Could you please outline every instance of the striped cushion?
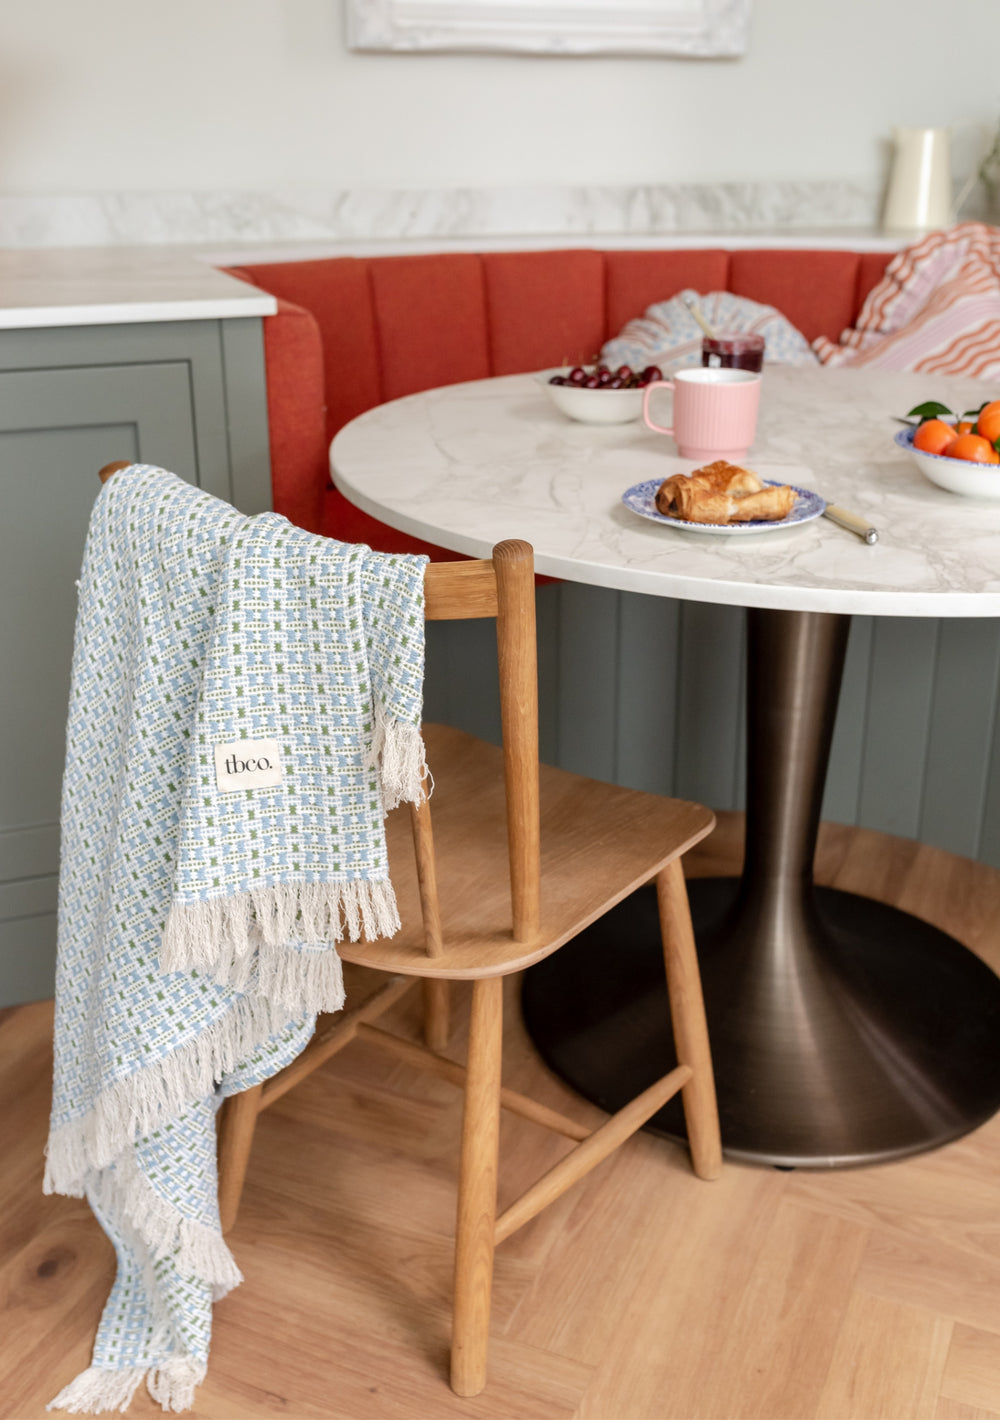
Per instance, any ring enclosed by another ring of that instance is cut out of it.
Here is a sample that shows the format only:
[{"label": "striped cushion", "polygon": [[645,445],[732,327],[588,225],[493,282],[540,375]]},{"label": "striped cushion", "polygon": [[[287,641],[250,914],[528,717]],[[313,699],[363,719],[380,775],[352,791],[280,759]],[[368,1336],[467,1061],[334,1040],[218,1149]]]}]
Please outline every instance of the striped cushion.
[{"label": "striped cushion", "polygon": [[770,363],[815,365],[815,358],[805,337],[775,308],[723,290],[700,294],[693,289],[685,289],[669,299],[650,306],[643,316],[629,320],[616,338],[606,342],[601,351],[601,359],[612,368],[625,364],[639,370],[655,362],[665,372],[701,364],[703,332],[691,310],[692,303],[696,304],[711,327],[720,333],[751,333],[765,336],[765,360]]},{"label": "striped cushion", "polygon": [[943,374],[963,374],[982,378],[1000,377],[1000,229],[969,221],[931,234],[899,253],[889,265],[882,280],[870,291],[855,326],[844,331],[838,345],[820,336],[813,346],[824,365],[859,366]]}]

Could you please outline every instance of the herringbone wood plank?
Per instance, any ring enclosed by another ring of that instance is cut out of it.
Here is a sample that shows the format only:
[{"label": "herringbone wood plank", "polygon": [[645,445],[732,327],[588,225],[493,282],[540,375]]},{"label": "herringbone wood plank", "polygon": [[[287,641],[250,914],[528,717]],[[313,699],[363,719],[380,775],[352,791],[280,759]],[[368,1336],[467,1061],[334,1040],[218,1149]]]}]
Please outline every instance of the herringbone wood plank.
[{"label": "herringbone wood plank", "polygon": [[[506,1420],[925,1420],[996,1420],[1000,1415],[1000,1117],[943,1150],[891,1165],[832,1173],[785,1173],[730,1164],[713,1185],[694,1179],[679,1146],[642,1134],[499,1249],[497,1256],[489,1385],[474,1401],[457,1399],[447,1386],[448,1312],[459,1122],[457,1091],[358,1043],[323,1067],[261,1118],[240,1219],[231,1240],[247,1282],[217,1307],[211,1367],[193,1415],[218,1420],[284,1416],[341,1420],[428,1420],[463,1416]],[[83,1202],[40,1195],[50,1060],[51,1005],[43,1003],[0,1015],[0,1417],[41,1420],[46,1400],[84,1364],[113,1271],[113,1252]],[[1000,968],[1000,873],[902,840],[827,825],[817,858],[820,880],[881,898],[932,920]],[[588,1123],[602,1116],[545,1071],[520,1025],[512,982],[505,1041],[507,1082]],[[504,1120],[501,1205],[571,1146],[522,1121]],[[740,851],[740,821],[729,815],[691,859],[697,872],[732,872]],[[459,987],[451,1054],[462,1050],[467,996]],[[416,1002],[405,1002],[393,1024],[417,1032]],[[148,1417],[161,1412],[141,1393],[131,1413]]]}]

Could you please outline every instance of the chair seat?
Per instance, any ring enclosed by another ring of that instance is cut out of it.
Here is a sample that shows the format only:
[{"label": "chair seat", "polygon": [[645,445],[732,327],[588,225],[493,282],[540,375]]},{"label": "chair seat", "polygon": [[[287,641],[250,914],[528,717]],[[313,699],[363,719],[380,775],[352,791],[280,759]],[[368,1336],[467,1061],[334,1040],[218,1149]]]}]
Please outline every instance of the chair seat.
[{"label": "chair seat", "polygon": [[444,954],[431,958],[426,952],[408,808],[394,811],[387,819],[390,870],[403,927],[393,938],[370,942],[343,942],[339,949],[344,960],[399,974],[464,979],[507,974],[528,967],[557,949],[711,831],[715,815],[701,805],[618,787],[543,765],[541,769],[541,918],[539,930],[529,941],[513,940],[504,805],[503,751],[457,729],[430,725],[424,727],[428,761],[436,779],[431,806],[444,944]]}]

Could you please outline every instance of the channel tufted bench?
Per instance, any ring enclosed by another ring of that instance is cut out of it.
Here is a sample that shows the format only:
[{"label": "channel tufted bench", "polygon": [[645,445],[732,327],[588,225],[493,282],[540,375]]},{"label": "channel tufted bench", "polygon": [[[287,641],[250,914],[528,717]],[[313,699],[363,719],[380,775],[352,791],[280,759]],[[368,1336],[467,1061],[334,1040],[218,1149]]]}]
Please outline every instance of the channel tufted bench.
[{"label": "channel tufted bench", "polygon": [[328,443],[345,423],[380,403],[437,386],[591,360],[603,343],[648,306],[688,287],[701,291],[727,290],[776,307],[811,340],[821,334],[835,340],[852,321],[891,258],[890,254],[829,250],[742,250],[690,249],[605,251],[569,250],[330,258],[240,266],[230,272],[276,296],[280,310],[264,320],[274,508],[299,526],[347,541],[361,541],[385,551],[428,551],[432,557],[453,556],[388,527],[352,506],[329,482]]}]

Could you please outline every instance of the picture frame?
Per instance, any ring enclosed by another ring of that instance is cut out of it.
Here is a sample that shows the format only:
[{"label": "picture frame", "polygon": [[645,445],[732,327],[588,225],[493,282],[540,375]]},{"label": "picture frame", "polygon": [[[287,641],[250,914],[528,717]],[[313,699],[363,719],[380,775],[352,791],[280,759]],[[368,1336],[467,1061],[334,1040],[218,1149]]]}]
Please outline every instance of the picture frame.
[{"label": "picture frame", "polygon": [[437,52],[500,52],[551,55],[663,55],[683,57],[737,57],[746,51],[749,40],[750,0],[347,0],[347,44],[354,51]]}]

